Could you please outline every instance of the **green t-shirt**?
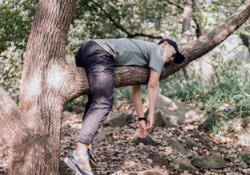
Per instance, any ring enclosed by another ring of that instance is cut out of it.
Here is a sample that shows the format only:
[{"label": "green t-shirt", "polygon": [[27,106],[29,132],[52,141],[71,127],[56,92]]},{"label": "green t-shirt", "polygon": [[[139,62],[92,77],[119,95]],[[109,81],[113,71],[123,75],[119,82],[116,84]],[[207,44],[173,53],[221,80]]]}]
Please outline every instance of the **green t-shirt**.
[{"label": "green t-shirt", "polygon": [[119,39],[97,39],[91,40],[98,44],[108,52],[113,55],[115,61],[115,65],[121,66],[130,65],[147,67],[151,67],[152,68],[160,74],[161,74],[165,61],[167,57],[166,52],[158,45],[154,43],[133,39],[121,38]]}]

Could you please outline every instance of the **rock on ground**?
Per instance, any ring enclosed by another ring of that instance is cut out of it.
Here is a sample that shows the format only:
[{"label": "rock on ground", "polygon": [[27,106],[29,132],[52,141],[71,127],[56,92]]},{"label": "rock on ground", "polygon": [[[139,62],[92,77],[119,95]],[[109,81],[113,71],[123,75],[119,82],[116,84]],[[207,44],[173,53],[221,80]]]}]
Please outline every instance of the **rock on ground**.
[{"label": "rock on ground", "polygon": [[130,114],[128,114],[124,112],[110,112],[109,114],[103,122],[102,125],[105,126],[123,126],[128,125],[128,123],[132,121],[132,115]]},{"label": "rock on ground", "polygon": [[64,111],[62,117],[63,120],[65,120],[69,119],[72,115],[73,114],[67,111]]},{"label": "rock on ground", "polygon": [[113,129],[112,128],[108,128],[103,131],[99,132],[96,136],[97,142],[101,142],[106,140],[108,137],[106,136],[110,134],[110,131],[111,133]]},{"label": "rock on ground", "polygon": [[[198,121],[201,119],[203,115],[196,109],[185,103],[174,100],[172,100],[160,94],[159,94],[157,99],[156,108],[154,116],[155,122],[154,126],[157,127],[167,127],[165,128],[174,127],[180,125],[186,120]],[[148,109],[145,113],[145,117],[147,117],[148,113]]]},{"label": "rock on ground", "polygon": [[248,169],[244,169],[243,168],[242,173],[244,173],[244,175],[250,175],[250,168]]},{"label": "rock on ground", "polygon": [[153,170],[149,170],[137,173],[139,174],[137,175],[165,175],[167,174],[163,174],[160,170],[154,169]]},{"label": "rock on ground", "polygon": [[191,149],[195,147],[199,149],[202,148],[197,144],[199,143],[197,143],[191,138],[187,137],[186,139],[185,137],[186,144],[186,148]]},{"label": "rock on ground", "polygon": [[205,156],[201,157],[195,156],[193,161],[191,163],[196,166],[199,167],[210,169],[216,169],[223,168],[227,167],[224,160],[221,155],[222,154],[216,153],[212,153],[211,156]]},{"label": "rock on ground", "polygon": [[208,147],[213,148],[214,146],[208,138],[200,135],[199,133],[195,132],[191,135],[195,138],[198,138],[202,144]]},{"label": "rock on ground", "polygon": [[132,139],[131,143],[133,143],[137,145],[140,143],[142,143],[146,145],[151,145],[155,146],[158,145],[157,142],[154,141],[149,134],[144,138],[140,138],[139,135],[139,130],[137,130]]},{"label": "rock on ground", "polygon": [[200,171],[196,168],[196,167],[184,160],[180,158],[177,158],[175,161],[175,163],[179,164],[180,168],[184,171],[187,171],[194,174],[195,173]]},{"label": "rock on ground", "polygon": [[165,159],[163,155],[158,154],[154,153],[150,153],[152,154],[149,154],[149,158],[153,160],[153,162],[158,164],[168,166],[169,164],[169,162]]},{"label": "rock on ground", "polygon": [[172,149],[176,152],[180,153],[184,155],[188,154],[188,153],[179,141],[175,138],[171,138],[170,141],[170,145]]}]

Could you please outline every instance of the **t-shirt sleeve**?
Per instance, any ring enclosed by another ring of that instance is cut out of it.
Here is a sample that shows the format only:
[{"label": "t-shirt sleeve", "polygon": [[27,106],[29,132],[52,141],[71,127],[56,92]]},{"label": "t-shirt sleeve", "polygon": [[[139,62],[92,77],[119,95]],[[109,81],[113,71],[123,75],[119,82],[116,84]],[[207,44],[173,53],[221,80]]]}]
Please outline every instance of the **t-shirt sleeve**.
[{"label": "t-shirt sleeve", "polygon": [[159,47],[159,48],[151,50],[148,53],[149,63],[149,67],[153,68],[156,71],[161,75],[162,70],[164,66],[167,56],[167,55],[164,49],[163,49]]}]

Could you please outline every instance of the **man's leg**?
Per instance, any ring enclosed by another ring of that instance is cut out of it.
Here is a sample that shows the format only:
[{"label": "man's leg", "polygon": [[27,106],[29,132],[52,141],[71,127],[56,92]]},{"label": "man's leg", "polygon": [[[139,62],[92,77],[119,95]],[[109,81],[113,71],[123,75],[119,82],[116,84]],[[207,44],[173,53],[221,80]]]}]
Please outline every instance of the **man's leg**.
[{"label": "man's leg", "polygon": [[[107,52],[97,44],[92,41],[85,44],[80,48],[76,56],[76,63],[79,63],[84,66],[86,71],[90,87],[92,94],[92,98],[91,102],[86,104],[86,111],[83,118],[82,125],[78,139],[77,138],[78,143],[76,151],[69,155],[64,159],[65,163],[76,172],[79,174],[86,174],[93,175],[89,163],[89,156],[87,156],[87,151],[89,146],[92,142],[93,138],[97,131],[100,125],[105,118],[112,107],[113,103],[114,85],[114,60],[112,55]],[[81,60],[82,57],[83,63]],[[87,107],[89,103],[89,107]]]},{"label": "man's leg", "polygon": [[[88,52],[86,46],[87,45],[89,44],[87,43],[83,45],[82,45],[79,49],[75,57],[75,62],[77,67],[84,67],[84,63],[83,58],[84,60],[83,56],[87,57],[86,56],[86,54],[84,55],[83,50],[86,50],[86,52]],[[86,151],[87,148],[85,147],[91,147],[91,145],[89,145],[89,146],[83,143],[78,142],[75,154],[76,154],[76,156],[84,155]],[[92,94],[88,94],[88,100],[85,106],[85,110],[83,115],[83,119],[81,120],[83,120],[85,116],[89,109],[90,105],[92,101]],[[85,49],[84,48],[85,46]]]},{"label": "man's leg", "polygon": [[108,70],[103,70],[103,72],[99,72],[92,74],[88,75],[89,82],[91,87],[91,90],[93,94],[93,98],[90,107],[83,120],[81,130],[78,139],[77,139],[79,143],[78,144],[76,152],[76,155],[82,155],[87,154],[87,148],[92,142],[93,138],[97,131],[100,125],[107,115],[111,109],[113,104],[114,82],[114,73],[113,71],[109,72]]},{"label": "man's leg", "polygon": [[90,105],[92,101],[92,94],[88,94],[87,97],[88,95],[88,100],[85,106],[85,110],[83,116],[83,120],[85,116],[89,109]]},{"label": "man's leg", "polygon": [[[112,107],[113,103],[114,85],[114,60],[112,55],[108,53],[96,43],[92,42],[89,46],[83,47],[81,54],[84,59],[84,67],[85,67],[89,83],[92,94],[92,100],[88,109],[85,114],[83,119],[82,126],[78,139],[78,143],[76,151],[76,155],[82,156],[87,154],[87,148],[92,141],[94,136],[96,133],[100,125],[105,118]],[[84,52],[85,49],[89,52]]]},{"label": "man's leg", "polygon": [[[86,157],[86,152],[91,145],[84,144],[84,143],[79,142],[78,141],[77,146],[75,153],[76,156],[83,156],[85,155]],[[90,105],[92,101],[92,94],[89,94],[88,96],[88,100],[85,106],[85,110],[83,115],[83,119],[84,121],[84,116],[85,118],[87,112],[88,112]]]}]

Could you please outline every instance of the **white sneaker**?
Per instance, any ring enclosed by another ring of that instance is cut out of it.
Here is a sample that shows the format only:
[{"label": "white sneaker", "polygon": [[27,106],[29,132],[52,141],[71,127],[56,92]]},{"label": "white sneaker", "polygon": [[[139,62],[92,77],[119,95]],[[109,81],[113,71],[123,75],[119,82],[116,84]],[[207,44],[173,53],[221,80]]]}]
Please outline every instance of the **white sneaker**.
[{"label": "white sneaker", "polygon": [[65,156],[64,162],[74,171],[79,175],[95,175],[91,172],[91,168],[89,162],[89,156],[81,157],[79,157],[75,156],[75,150],[74,152],[70,154],[66,157]]}]

